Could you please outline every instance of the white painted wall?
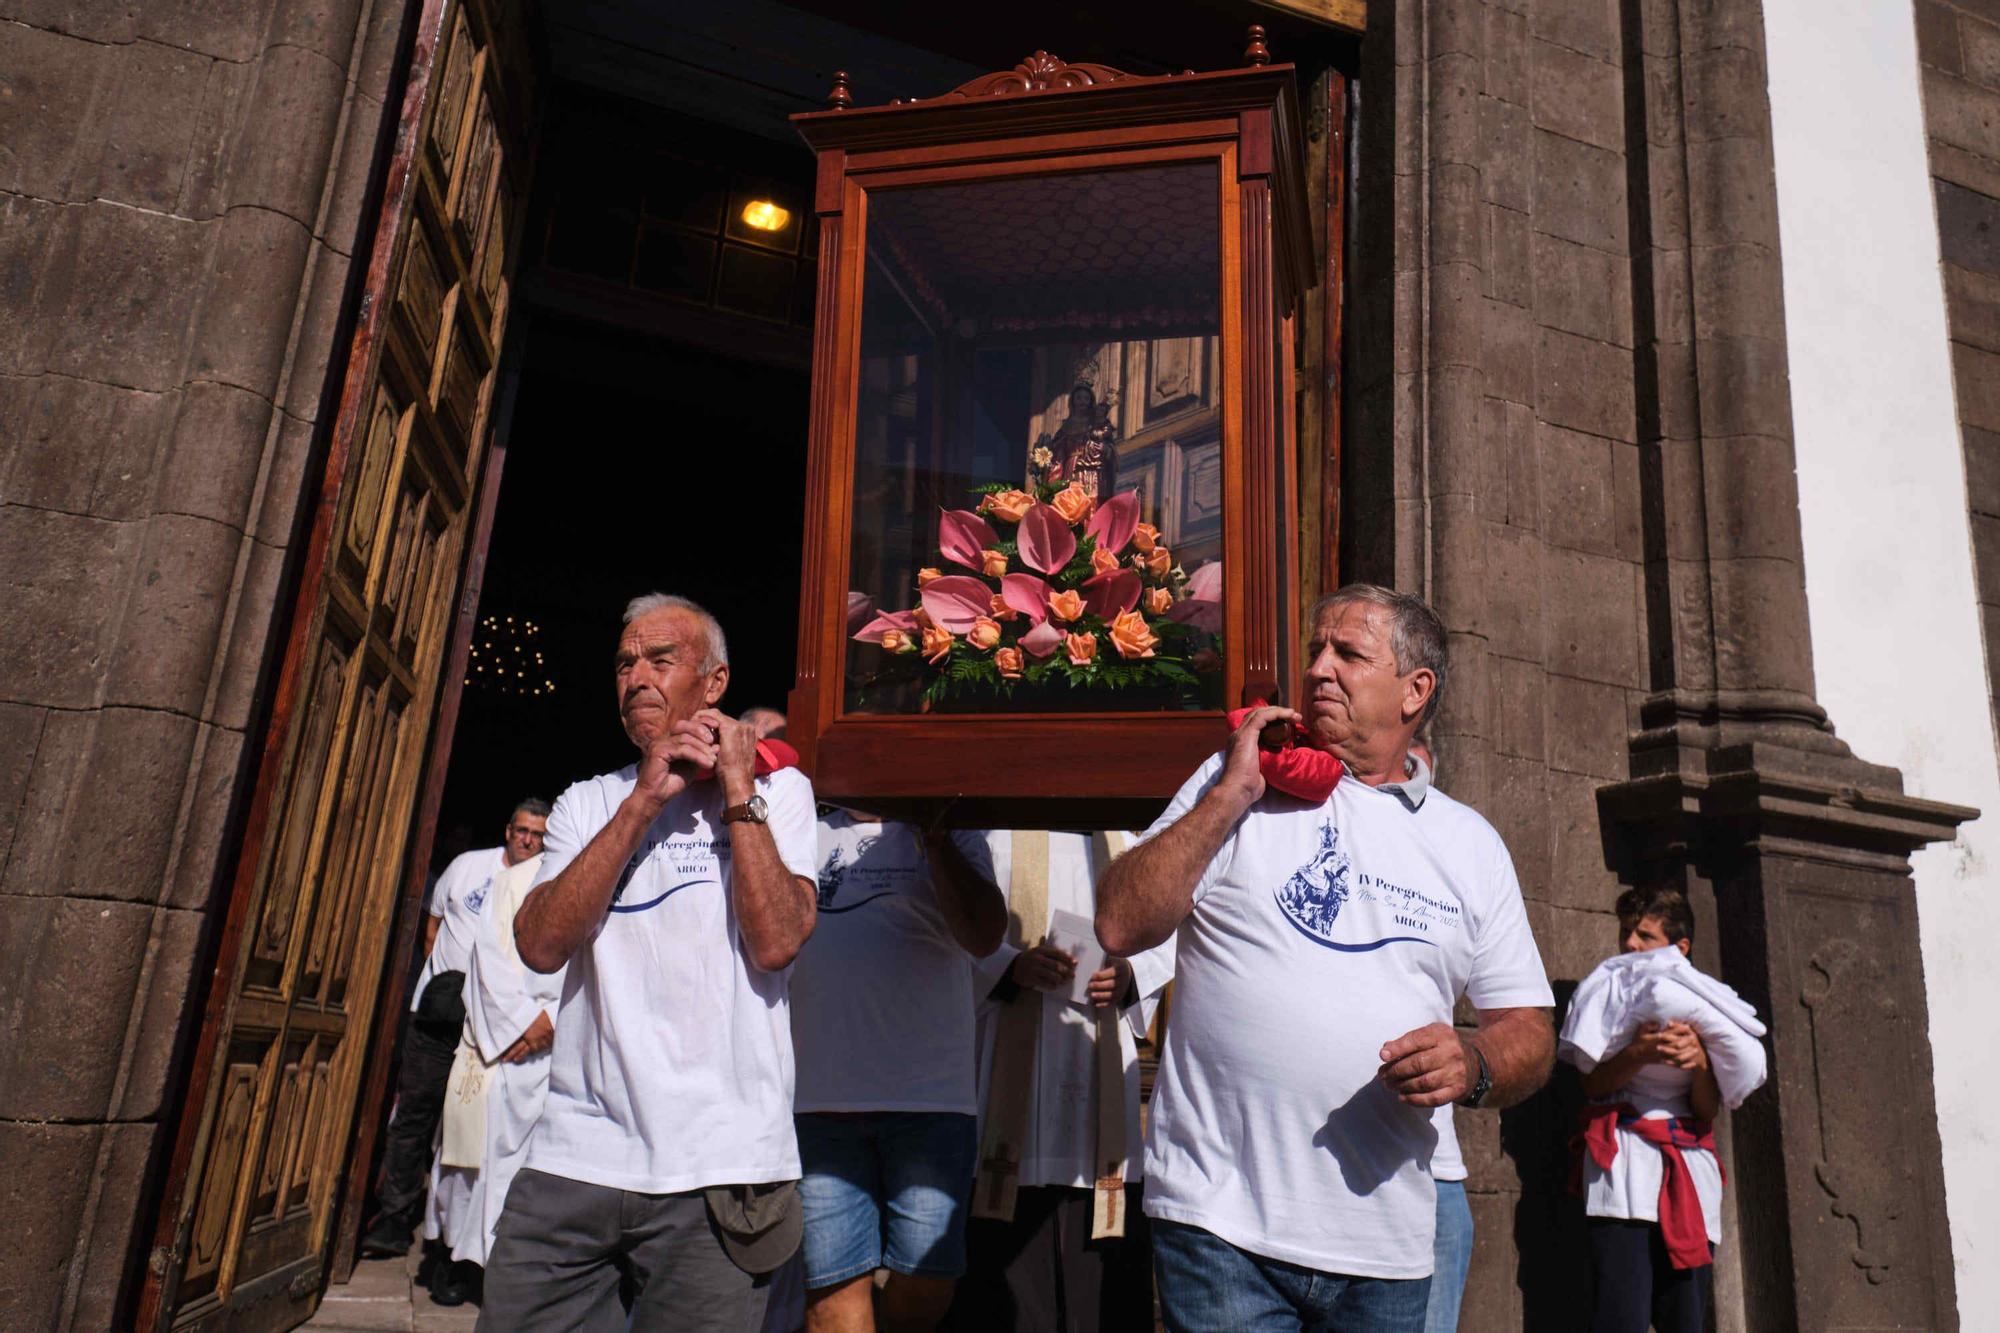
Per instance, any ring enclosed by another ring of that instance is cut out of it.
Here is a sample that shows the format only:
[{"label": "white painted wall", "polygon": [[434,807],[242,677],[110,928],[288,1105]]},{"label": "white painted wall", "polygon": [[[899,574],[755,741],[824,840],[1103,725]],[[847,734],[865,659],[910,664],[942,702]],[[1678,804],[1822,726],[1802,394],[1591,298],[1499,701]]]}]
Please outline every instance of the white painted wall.
[{"label": "white painted wall", "polygon": [[1955,411],[1940,260],[1924,133],[1912,0],[1764,0],[1796,449],[1817,697],[1858,756],[1901,768],[1911,794],[1979,807],[1988,814],[1914,858],[1959,1310],[2000,1311],[2000,1211],[1989,1202],[2000,1172],[1993,1023],[2000,1006],[2000,974],[1986,945],[1996,907],[1991,869],[2000,863],[2000,776],[1976,597],[1964,469]]}]

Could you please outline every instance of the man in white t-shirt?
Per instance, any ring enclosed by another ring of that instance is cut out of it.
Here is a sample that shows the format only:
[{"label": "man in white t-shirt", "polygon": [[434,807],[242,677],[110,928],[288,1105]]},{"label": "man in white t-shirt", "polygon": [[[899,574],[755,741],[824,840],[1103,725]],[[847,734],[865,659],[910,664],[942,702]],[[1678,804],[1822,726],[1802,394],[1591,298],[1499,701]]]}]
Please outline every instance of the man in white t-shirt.
[{"label": "man in white t-shirt", "polygon": [[[976,1148],[972,958],[993,953],[1006,926],[1006,909],[980,833],[944,834],[836,808],[819,821],[818,924],[792,972],[792,1030],[797,1068],[796,1123],[802,1167],[803,1249],[807,1333],[863,1333],[875,1327],[928,1330],[943,1315],[966,1260],[966,1216]],[[872,1278],[878,1266],[890,1272],[878,1292]]]},{"label": "man in white t-shirt", "polygon": [[715,711],[729,678],[726,644],[714,617],[686,599],[650,593],[629,604],[615,659],[617,698],[626,734],[641,753],[638,764],[570,786],[552,811],[541,876],[514,919],[521,962],[541,973],[567,966],[544,1107],[495,1232],[479,1327],[506,1330],[757,1328],[774,1271],[796,1249],[799,1227],[787,970],[814,926],[815,827],[811,785],[795,767],[760,775],[754,730]]},{"label": "man in white t-shirt", "polygon": [[425,962],[414,989],[399,1067],[395,1109],[385,1137],[383,1179],[377,1194],[379,1214],[362,1241],[362,1255],[371,1258],[401,1258],[408,1252],[422,1205],[448,1078],[465,1017],[462,989],[479,921],[493,882],[501,871],[541,854],[550,806],[545,801],[531,797],[519,803],[510,816],[502,846],[467,852],[453,859],[432,888],[425,928]]},{"label": "man in white t-shirt", "polygon": [[[1140,845],[1115,862],[1099,884],[1096,927],[1107,949],[1127,954],[1177,934],[1177,995],[1149,1125],[1145,1173],[1162,1310],[1169,1329],[1322,1327],[1400,1333],[1422,1331],[1434,1254],[1433,1110],[1440,1105],[1503,1106],[1528,1095],[1545,1081],[1553,1058],[1549,991],[1505,845],[1482,817],[1429,786],[1429,769],[1408,751],[1446,676],[1443,624],[1421,600],[1371,585],[1350,585],[1320,602],[1312,612],[1304,713],[1258,707],[1183,787]],[[1260,741],[1271,724],[1304,725],[1306,743],[1343,761],[1345,774],[1317,804],[1266,787]],[[1479,1011],[1477,1035],[1460,1035],[1450,1019],[1460,993]]]}]

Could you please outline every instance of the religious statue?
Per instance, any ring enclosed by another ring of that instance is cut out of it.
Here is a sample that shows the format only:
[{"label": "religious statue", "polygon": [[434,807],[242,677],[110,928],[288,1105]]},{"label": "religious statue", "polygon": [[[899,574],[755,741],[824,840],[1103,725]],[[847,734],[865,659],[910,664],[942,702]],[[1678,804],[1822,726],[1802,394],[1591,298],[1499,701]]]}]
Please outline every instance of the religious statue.
[{"label": "religious statue", "polygon": [[1044,434],[1037,444],[1037,450],[1046,449],[1049,457],[1047,480],[1064,485],[1075,480],[1094,500],[1110,496],[1115,489],[1116,459],[1110,402],[1098,402],[1093,389],[1088,383],[1076,383],[1069,395],[1070,412],[1053,436]]}]

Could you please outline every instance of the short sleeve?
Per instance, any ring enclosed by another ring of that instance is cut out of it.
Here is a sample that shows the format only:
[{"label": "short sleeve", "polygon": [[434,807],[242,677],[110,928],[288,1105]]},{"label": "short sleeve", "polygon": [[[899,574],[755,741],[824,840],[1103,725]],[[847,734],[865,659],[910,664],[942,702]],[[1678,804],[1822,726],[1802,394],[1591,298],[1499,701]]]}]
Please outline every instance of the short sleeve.
[{"label": "short sleeve", "polygon": [[994,858],[988,836],[983,830],[953,830],[950,835],[951,839],[975,871],[989,882],[997,885],[1001,882],[996,877]]},{"label": "short sleeve", "polygon": [[592,789],[591,784],[577,783],[566,789],[556,800],[547,818],[542,859],[530,889],[555,878],[563,872],[596,830],[588,827],[582,807]]},{"label": "short sleeve", "polygon": [[818,866],[818,821],[810,781],[798,769],[782,769],[761,780],[768,810],[768,822],[781,859],[794,876],[815,882]]},{"label": "short sleeve", "polygon": [[[1224,768],[1225,756],[1219,751],[1209,757],[1179,789],[1164,812],[1142,833],[1133,839],[1133,847],[1148,842],[1187,814],[1218,782]],[[1193,891],[1192,902],[1198,904],[1209,889],[1220,878],[1233,852],[1236,834],[1233,827],[1215,856],[1204,870]]]},{"label": "short sleeve", "polygon": [[449,891],[449,885],[453,883],[453,872],[457,867],[459,858],[455,858],[431,886],[427,906],[428,915],[434,918],[442,918],[445,914]]},{"label": "short sleeve", "polygon": [[1553,1006],[1554,1000],[1540,955],[1528,923],[1520,888],[1509,854],[1497,833],[1493,833],[1487,902],[1475,925],[1473,963],[1464,994],[1476,1009],[1492,1009]]}]

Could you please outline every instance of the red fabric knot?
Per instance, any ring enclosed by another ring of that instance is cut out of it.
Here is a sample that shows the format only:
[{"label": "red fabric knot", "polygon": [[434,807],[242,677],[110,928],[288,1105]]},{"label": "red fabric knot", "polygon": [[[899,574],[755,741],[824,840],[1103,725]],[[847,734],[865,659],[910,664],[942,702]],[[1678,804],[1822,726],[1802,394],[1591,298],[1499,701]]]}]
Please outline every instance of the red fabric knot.
[{"label": "red fabric knot", "polygon": [[1602,1170],[1609,1171],[1618,1153],[1617,1129],[1624,1128],[1657,1147],[1665,1159],[1657,1211],[1664,1244],[1673,1267],[1681,1270],[1705,1266],[1713,1262],[1700,1200],[1683,1149],[1715,1149],[1711,1122],[1687,1117],[1642,1119],[1629,1103],[1586,1105],[1579,1114],[1579,1131],[1570,1144],[1574,1155],[1570,1192],[1582,1195],[1585,1154]]},{"label": "red fabric knot", "polygon": [[774,738],[766,738],[756,742],[755,776],[763,777],[784,768],[797,767],[799,759],[798,752],[785,741]]},{"label": "red fabric knot", "polygon": [[[1260,748],[1259,768],[1268,786],[1313,804],[1322,803],[1332,794],[1344,772],[1344,765],[1336,757],[1311,745],[1304,727],[1294,723],[1279,749]],[[1239,728],[1251,712],[1267,705],[1263,699],[1257,699],[1245,707],[1227,713],[1228,726],[1232,732]]]}]

